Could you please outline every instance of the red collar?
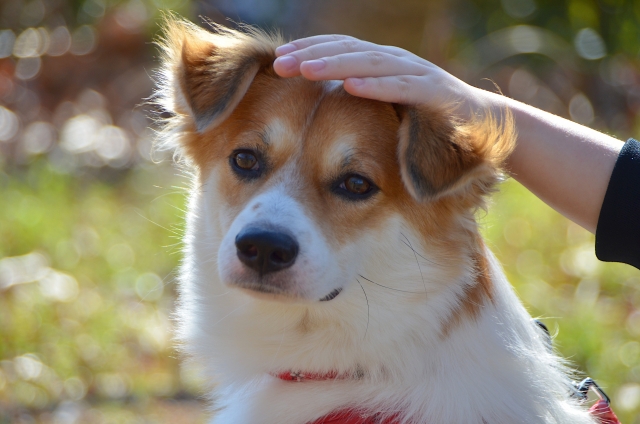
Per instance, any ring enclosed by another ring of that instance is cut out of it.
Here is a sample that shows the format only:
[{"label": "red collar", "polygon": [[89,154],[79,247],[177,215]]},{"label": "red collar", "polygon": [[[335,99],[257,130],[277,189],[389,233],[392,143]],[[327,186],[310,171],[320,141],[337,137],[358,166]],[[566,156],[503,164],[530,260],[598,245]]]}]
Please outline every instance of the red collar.
[{"label": "red collar", "polygon": [[[307,424],[400,424],[400,414],[395,414],[392,416],[385,415],[378,413],[369,413],[352,409],[344,409],[329,414]],[[282,372],[273,376],[282,380],[294,382],[313,381],[322,381],[348,378],[335,372],[331,372],[323,374],[318,373],[290,372]],[[595,416],[601,424],[620,424],[616,416],[611,409],[609,403],[604,400],[600,400],[590,408],[589,412]]]},{"label": "red collar", "polygon": [[298,382],[307,381],[321,381],[339,379],[347,378],[339,375],[336,371],[332,371],[324,374],[316,373],[307,373],[296,371],[287,371],[273,375],[281,380],[288,381]]},{"label": "red collar", "polygon": [[[399,413],[392,416],[385,415],[378,413],[369,413],[352,409],[346,409],[333,412],[314,421],[307,424],[399,424]],[[289,372],[283,372],[273,375],[281,380],[293,382],[314,381],[321,381],[350,378],[345,375],[341,375],[334,371],[322,374],[318,373],[313,373],[295,372],[291,371]]]},{"label": "red collar", "polygon": [[382,414],[374,413],[370,414],[348,409],[332,413],[322,417],[308,424],[400,424],[399,413],[392,416],[383,416]]}]

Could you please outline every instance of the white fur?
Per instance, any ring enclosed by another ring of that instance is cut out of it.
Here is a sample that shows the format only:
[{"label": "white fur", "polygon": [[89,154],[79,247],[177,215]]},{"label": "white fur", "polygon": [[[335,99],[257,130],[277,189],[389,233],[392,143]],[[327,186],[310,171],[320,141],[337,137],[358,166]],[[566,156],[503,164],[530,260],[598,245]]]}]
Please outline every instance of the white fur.
[{"label": "white fur", "polygon": [[[569,381],[561,361],[547,350],[545,337],[522,306],[492,255],[488,252],[495,301],[484,306],[476,320],[464,319],[445,336],[441,327],[451,315],[464,289],[475,280],[470,260],[452,278],[451,269],[435,259],[400,215],[388,218],[382,232],[369,232],[338,251],[332,251],[302,205],[286,193],[287,176],[253,199],[238,213],[221,204],[217,195],[218,169],[213,169],[202,188],[191,193],[186,240],[186,254],[181,274],[179,317],[179,336],[187,352],[204,365],[216,408],[213,424],[305,424],[340,408],[355,407],[371,411],[402,412],[406,423],[594,423],[593,419],[569,397]],[[231,281],[244,275],[232,241],[240,229],[253,222],[285,226],[300,239],[301,253],[289,274],[299,288],[295,299],[261,299],[235,287]],[[282,381],[269,374],[288,370],[353,373],[353,378],[298,383]],[[330,302],[317,301],[338,286],[344,290]]]}]

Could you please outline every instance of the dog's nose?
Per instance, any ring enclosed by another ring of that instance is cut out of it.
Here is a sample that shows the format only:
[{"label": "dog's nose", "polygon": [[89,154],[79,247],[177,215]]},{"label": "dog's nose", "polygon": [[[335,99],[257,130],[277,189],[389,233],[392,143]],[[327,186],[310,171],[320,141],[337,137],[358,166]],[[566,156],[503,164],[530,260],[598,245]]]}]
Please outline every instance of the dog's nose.
[{"label": "dog's nose", "polygon": [[245,228],[236,237],[235,242],[237,249],[237,255],[241,262],[258,272],[261,276],[269,273],[278,271],[292,266],[297,256],[299,248],[298,244],[294,238],[282,232],[256,228]]}]

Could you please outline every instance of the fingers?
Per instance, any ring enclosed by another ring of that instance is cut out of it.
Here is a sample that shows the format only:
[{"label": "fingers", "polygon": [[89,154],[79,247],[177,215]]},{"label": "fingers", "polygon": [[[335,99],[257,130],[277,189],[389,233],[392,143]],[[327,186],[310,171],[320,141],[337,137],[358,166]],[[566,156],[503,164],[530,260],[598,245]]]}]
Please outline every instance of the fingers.
[{"label": "fingers", "polygon": [[357,40],[356,38],[344,35],[338,35],[334,34],[332,35],[321,35],[304,38],[296,40],[287,44],[281,46],[276,49],[276,55],[280,56],[291,53],[291,52],[303,49],[313,45],[337,41],[350,40]]},{"label": "fingers", "polygon": [[[286,54],[296,57],[300,62],[330,56],[346,53],[358,52],[375,51],[383,52],[402,57],[411,55],[411,53],[399,48],[391,46],[377,45],[377,44],[349,37],[339,40],[322,42],[313,44],[303,48],[298,48]],[[284,52],[291,49],[290,45],[285,45],[278,48],[276,51],[277,52],[282,48]],[[326,36],[330,38],[335,36]]]},{"label": "fingers", "polygon": [[392,54],[376,51],[348,53],[325,57],[321,59],[311,60],[302,62],[299,67],[300,73],[309,80],[322,80],[337,79],[342,80],[352,77],[377,77],[399,75],[422,75],[427,72],[427,68],[406,58],[396,56]]},{"label": "fingers", "polygon": [[355,96],[393,103],[406,104],[419,104],[424,103],[428,99],[430,103],[436,103],[443,99],[434,99],[433,89],[431,93],[425,92],[427,76],[403,75],[395,76],[356,78],[349,78],[344,81],[344,89],[349,93]]},{"label": "fingers", "polygon": [[[389,46],[383,46],[349,37],[345,36],[326,35],[322,36],[311,37],[308,39],[298,40],[280,47],[277,49],[277,53],[284,52],[289,52],[280,56],[274,63],[274,69],[280,76],[287,77],[297,76],[301,74],[299,67],[303,62],[326,58],[330,58],[347,53],[371,53],[374,60],[376,52],[398,57],[403,57],[417,63],[427,63],[426,61],[400,48]],[[352,76],[367,76],[365,75],[349,75]],[[307,46],[302,49],[297,46]]]}]

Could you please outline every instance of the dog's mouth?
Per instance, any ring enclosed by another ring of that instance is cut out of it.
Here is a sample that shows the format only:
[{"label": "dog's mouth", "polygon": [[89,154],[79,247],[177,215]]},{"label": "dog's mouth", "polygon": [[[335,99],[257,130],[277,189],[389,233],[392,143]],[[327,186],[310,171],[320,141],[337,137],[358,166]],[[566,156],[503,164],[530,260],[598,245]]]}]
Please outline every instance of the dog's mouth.
[{"label": "dog's mouth", "polygon": [[241,288],[254,291],[259,293],[263,293],[281,295],[290,295],[286,291],[274,286],[263,284],[254,284],[248,283],[250,284],[239,284],[238,286]]},{"label": "dog's mouth", "polygon": [[[277,299],[288,301],[294,301],[301,298],[295,294],[278,286],[279,285],[243,281],[241,282],[234,282],[233,285],[249,294],[261,298],[274,300]],[[343,288],[337,288],[318,300],[321,302],[329,301],[335,298],[342,292]]]},{"label": "dog's mouth", "polygon": [[337,288],[339,289],[335,289],[328,294],[324,297],[319,300],[321,301],[329,301],[335,298],[336,297],[341,293],[342,289],[343,288]]}]

